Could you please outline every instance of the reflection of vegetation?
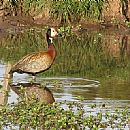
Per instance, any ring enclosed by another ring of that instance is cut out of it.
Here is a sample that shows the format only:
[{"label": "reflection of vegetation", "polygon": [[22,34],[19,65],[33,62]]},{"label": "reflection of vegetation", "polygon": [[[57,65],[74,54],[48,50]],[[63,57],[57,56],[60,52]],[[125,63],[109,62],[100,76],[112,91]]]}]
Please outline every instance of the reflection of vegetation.
[{"label": "reflection of vegetation", "polygon": [[[129,68],[130,64],[129,62],[129,58],[126,51],[127,51],[127,42],[128,38],[126,37],[120,37],[120,39],[124,39],[119,41],[119,39],[116,44],[114,39],[117,37],[110,36],[102,37],[104,36],[98,33],[86,33],[78,36],[74,34],[70,36],[64,37],[63,39],[59,38],[59,39],[54,41],[57,51],[58,54],[55,63],[53,64],[51,69],[46,72],[43,73],[43,76],[65,76],[86,77],[91,77],[96,78],[101,77],[120,77],[125,79],[129,79]],[[24,33],[13,35],[11,35],[1,41],[0,55],[0,59],[4,61],[9,61],[13,62],[18,60],[24,55],[29,53],[33,51],[45,50],[46,42],[44,38],[44,37],[40,31],[35,31],[31,30],[29,31],[25,31]]]},{"label": "reflection of vegetation", "polygon": [[[92,112],[86,113],[83,105],[81,101],[75,102],[68,102],[70,103],[65,102],[59,103],[55,103],[52,105],[47,105],[43,104],[36,99],[33,99],[29,101],[28,101],[24,99],[23,100],[19,100],[17,104],[11,103],[13,104],[7,105],[7,106],[0,109],[0,128],[3,129],[4,127],[8,127],[11,129],[16,129],[16,127],[22,129],[26,129],[31,127],[33,129],[42,129],[49,130],[51,129],[56,130],[69,129],[67,130],[89,129],[97,130],[100,128],[105,128],[109,127],[114,128],[123,128],[128,124],[130,113],[129,115],[128,109],[118,110],[116,110],[112,113],[107,112],[103,113],[101,109],[98,113],[95,105],[91,106],[91,108],[94,112],[95,109],[97,113],[93,115],[92,116]],[[66,106],[66,109],[60,107],[63,105]],[[102,108],[105,108],[105,104],[103,104]]]}]

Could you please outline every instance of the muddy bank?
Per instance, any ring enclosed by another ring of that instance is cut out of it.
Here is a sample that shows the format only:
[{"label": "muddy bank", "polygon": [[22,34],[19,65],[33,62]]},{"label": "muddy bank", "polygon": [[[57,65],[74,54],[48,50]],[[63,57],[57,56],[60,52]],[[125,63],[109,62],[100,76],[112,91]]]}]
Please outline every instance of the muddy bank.
[{"label": "muddy bank", "polygon": [[[60,21],[58,20],[53,19],[48,17],[44,18],[43,17],[38,19],[34,19],[33,17],[29,16],[9,16],[5,18],[0,17],[0,37],[2,37],[7,31],[8,30],[12,29],[19,32],[21,30],[23,30],[27,28],[34,27],[39,27],[52,26],[57,28],[61,26]],[[73,24],[73,23],[68,26],[70,26],[74,29],[71,30],[75,32],[89,31],[100,31],[111,33],[115,33],[123,35],[130,34],[130,28],[127,27],[125,23],[115,24],[108,22],[95,22],[90,20],[84,19],[82,19],[79,23]]]},{"label": "muddy bank", "polygon": [[[77,2],[77,1],[70,3],[72,4],[65,2],[67,1],[61,2],[55,2],[49,1],[47,2],[41,1],[40,11],[39,9],[39,5],[38,1],[33,2],[28,5],[25,0],[15,1],[12,3],[14,1],[1,0],[0,3],[0,29],[16,28],[20,27],[20,28],[24,27],[37,26],[54,26],[56,27],[63,26],[63,21],[72,26],[74,27],[74,30],[78,30],[79,26],[86,29],[91,30],[104,30],[116,31],[114,30],[121,32],[129,33],[130,19],[130,1],[128,0],[110,0],[104,1],[100,0],[93,3],[90,2],[88,5],[87,2],[83,3],[83,1]],[[67,10],[63,10],[66,7],[67,9],[69,4],[70,6],[71,7]],[[82,10],[80,11],[74,12],[74,10]],[[92,7],[87,9],[87,6],[91,6]],[[61,5],[65,5],[63,9]],[[56,15],[55,19],[51,17],[55,16]],[[80,9],[80,4],[82,4],[81,8]],[[86,4],[85,8],[83,5]],[[72,6],[74,3],[74,7]],[[58,9],[55,7],[59,7]],[[95,4],[92,6],[90,5]]]}]

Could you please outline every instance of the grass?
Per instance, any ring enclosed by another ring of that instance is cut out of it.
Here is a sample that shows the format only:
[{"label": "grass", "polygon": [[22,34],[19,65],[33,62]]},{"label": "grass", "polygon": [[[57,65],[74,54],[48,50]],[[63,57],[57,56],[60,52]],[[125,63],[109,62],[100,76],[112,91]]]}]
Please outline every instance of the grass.
[{"label": "grass", "polygon": [[[81,21],[79,20],[85,19],[87,22],[89,18],[92,21],[98,21],[100,22],[106,20],[101,16],[104,16],[104,11],[102,10],[107,10],[107,8],[110,8],[110,1],[108,0],[21,0],[17,1],[13,0],[8,0],[10,1],[5,2],[4,7],[7,12],[6,14],[15,15],[30,15],[34,17],[39,15],[44,17],[45,16],[53,18],[60,20],[60,23],[63,25],[70,24],[68,25],[73,24],[71,25],[77,24]],[[121,7],[122,14],[125,18],[126,22],[126,24],[129,28],[128,21],[129,23],[128,12],[128,0],[121,0],[117,3],[121,5],[120,7]],[[114,19],[114,22],[113,20],[111,21],[114,25],[116,24],[120,29],[120,24],[119,20]]]},{"label": "grass", "polygon": [[40,13],[47,8],[49,8],[48,2],[45,0],[23,0],[23,7],[24,13],[33,14],[35,15]]},{"label": "grass", "polygon": [[100,19],[101,14],[102,15],[103,4],[107,2],[103,0],[84,0],[80,1],[76,0],[59,0],[61,1],[55,0],[47,0],[49,1],[43,0],[23,0],[17,1],[11,0],[7,2],[6,8],[7,8],[12,12],[8,12],[13,14],[15,11],[15,15],[20,14],[18,13],[32,15],[37,15],[42,13],[42,14],[46,13],[46,9],[49,10],[50,16],[51,16],[57,19],[57,18],[61,20],[61,23],[66,24],[64,23],[73,22],[78,22],[83,18],[89,17],[92,18]]},{"label": "grass", "polygon": [[102,11],[104,3],[106,3],[105,1],[101,0],[95,1],[97,0],[84,0],[80,1],[76,0],[63,0],[59,1],[53,1],[50,8],[50,12],[51,16],[54,16],[52,17],[60,19],[62,24],[69,23],[77,23],[83,18],[91,18],[100,19],[102,14]]}]

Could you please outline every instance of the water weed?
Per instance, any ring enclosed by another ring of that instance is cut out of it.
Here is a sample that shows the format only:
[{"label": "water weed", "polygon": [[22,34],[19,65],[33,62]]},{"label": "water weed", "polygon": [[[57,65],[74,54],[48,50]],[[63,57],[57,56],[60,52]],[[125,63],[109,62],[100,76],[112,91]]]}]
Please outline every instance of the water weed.
[{"label": "water weed", "polygon": [[[77,102],[65,102],[67,101],[46,105],[38,101],[38,99],[32,98],[33,99],[28,101],[24,99],[20,100],[18,98],[18,103],[14,104],[14,103],[6,105],[7,106],[1,106],[0,111],[0,126],[1,128],[8,127],[15,128],[13,127],[18,127],[22,129],[28,128],[37,129],[47,129],[45,130],[54,129],[58,130],[67,129],[75,129],[73,130],[82,129],[95,129],[111,127],[112,128],[125,128],[128,123],[128,121],[130,117],[128,108],[124,109],[116,109],[113,113],[107,112],[104,113],[102,109],[94,115],[90,112],[88,114],[84,108],[84,106],[80,100]],[[92,108],[94,112],[98,107],[94,108]],[[62,105],[66,105],[66,108],[61,107]]]}]

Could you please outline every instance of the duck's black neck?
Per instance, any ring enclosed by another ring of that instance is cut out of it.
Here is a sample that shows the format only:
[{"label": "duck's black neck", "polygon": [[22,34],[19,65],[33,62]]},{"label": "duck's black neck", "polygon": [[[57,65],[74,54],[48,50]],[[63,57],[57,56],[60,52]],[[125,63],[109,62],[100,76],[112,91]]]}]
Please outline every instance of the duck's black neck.
[{"label": "duck's black neck", "polygon": [[48,48],[52,43],[53,45],[53,41],[52,40],[54,39],[47,34],[46,35],[47,42],[48,44]]}]

